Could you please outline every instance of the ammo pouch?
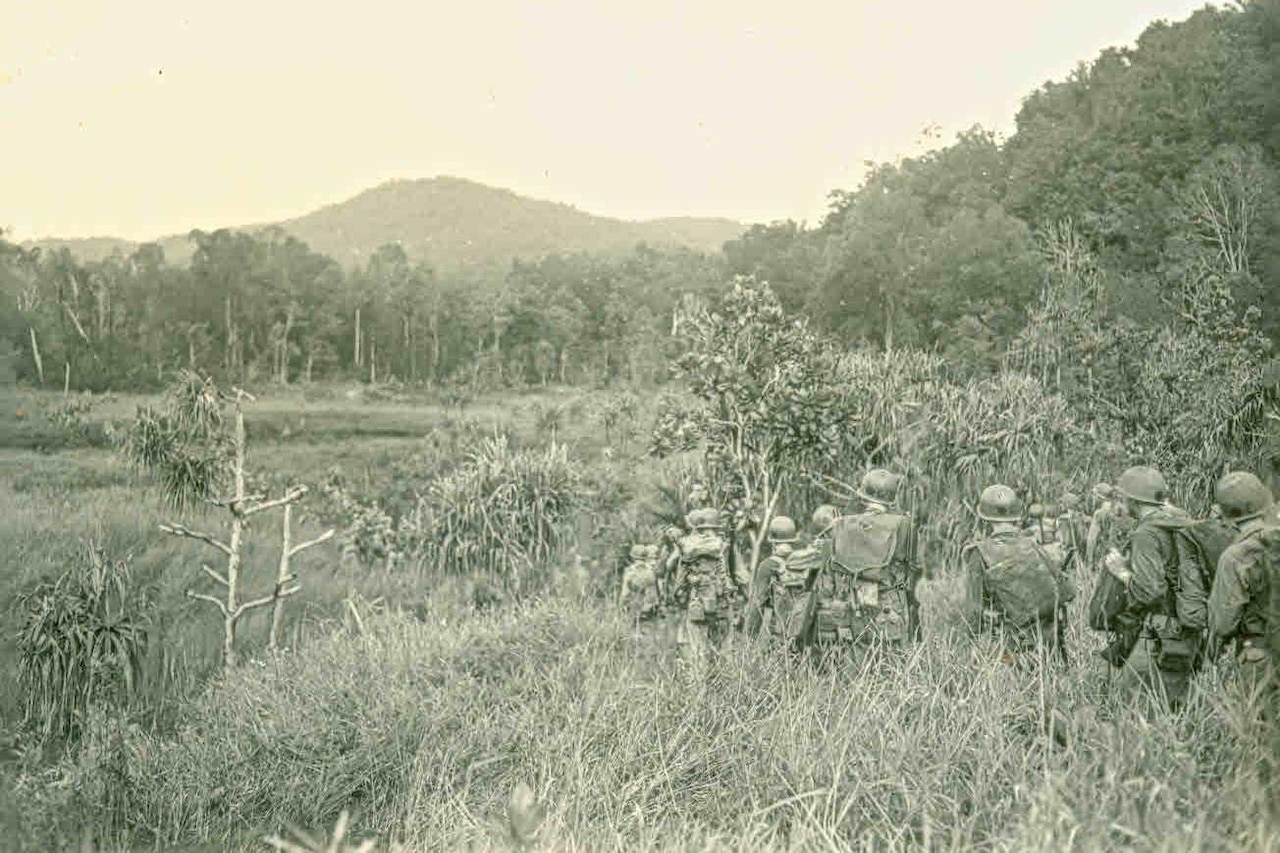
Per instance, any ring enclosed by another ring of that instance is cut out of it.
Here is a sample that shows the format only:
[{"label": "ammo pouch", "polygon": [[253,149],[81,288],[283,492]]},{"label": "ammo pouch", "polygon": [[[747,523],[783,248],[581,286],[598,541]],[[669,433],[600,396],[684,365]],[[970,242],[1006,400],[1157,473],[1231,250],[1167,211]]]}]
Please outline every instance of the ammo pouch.
[{"label": "ammo pouch", "polygon": [[1154,657],[1157,668],[1164,671],[1184,673],[1194,671],[1200,659],[1202,638],[1201,633],[1197,630],[1185,628],[1173,617],[1152,617],[1151,624],[1154,635],[1155,647]]},{"label": "ammo pouch", "polygon": [[816,609],[814,631],[815,639],[820,643],[842,642],[852,642],[854,637],[853,630],[854,607],[845,599],[820,600]]}]

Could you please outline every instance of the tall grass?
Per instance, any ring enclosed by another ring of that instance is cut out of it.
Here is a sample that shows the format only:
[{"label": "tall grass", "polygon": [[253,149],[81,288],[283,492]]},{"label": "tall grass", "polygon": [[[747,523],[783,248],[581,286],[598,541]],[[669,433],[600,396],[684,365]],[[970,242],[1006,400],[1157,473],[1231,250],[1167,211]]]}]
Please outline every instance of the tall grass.
[{"label": "tall grass", "polygon": [[[1072,669],[1022,672],[1003,664],[995,649],[953,635],[954,584],[938,581],[923,595],[932,628],[923,645],[900,657],[874,653],[857,663],[816,667],[743,642],[730,648],[704,679],[682,674],[659,634],[632,634],[618,615],[550,599],[475,619],[436,609],[420,620],[393,614],[365,617],[363,632],[343,631],[318,641],[303,655],[283,655],[230,674],[193,707],[189,724],[174,738],[127,734],[127,778],[118,781],[131,806],[127,815],[88,811],[100,825],[121,825],[117,841],[130,844],[247,846],[290,825],[324,829],[349,808],[352,839],[375,835],[420,850],[502,846],[502,816],[511,790],[524,781],[549,812],[542,833],[546,849],[893,849],[919,845],[931,849],[1275,849],[1280,831],[1256,786],[1257,752],[1240,754],[1231,730],[1232,695],[1215,705],[1201,695],[1179,716],[1152,715],[1140,700],[1106,694],[1106,677],[1089,667],[1080,647]],[[1066,746],[1050,735],[1053,714],[1064,719]],[[1201,681],[1216,690],[1220,675],[1211,671]]]}]

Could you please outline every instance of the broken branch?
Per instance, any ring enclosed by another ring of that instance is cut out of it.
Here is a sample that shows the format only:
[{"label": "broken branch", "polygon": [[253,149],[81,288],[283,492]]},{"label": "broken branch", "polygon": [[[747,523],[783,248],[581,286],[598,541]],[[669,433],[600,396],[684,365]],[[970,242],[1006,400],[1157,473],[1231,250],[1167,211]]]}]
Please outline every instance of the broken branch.
[{"label": "broken branch", "polygon": [[280,498],[260,503],[254,505],[243,509],[243,515],[247,517],[267,510],[293,503],[297,501],[307,494],[309,490],[306,486],[301,486],[290,490],[286,495]]},{"label": "broken branch", "polygon": [[193,599],[203,600],[213,604],[226,616],[228,613],[225,603],[216,597],[187,590],[186,596]]},{"label": "broken branch", "polygon": [[195,539],[203,541],[230,556],[232,552],[230,546],[208,534],[191,530],[183,525],[175,523],[171,524],[162,523],[158,526],[162,531],[176,536]]},{"label": "broken branch", "polygon": [[221,574],[207,565],[203,564],[200,566],[204,572],[217,582],[225,586],[229,586],[229,581]]},{"label": "broken branch", "polygon": [[325,542],[331,539],[335,534],[335,529],[329,529],[317,538],[300,543],[290,548],[288,554],[292,556],[306,549]]}]

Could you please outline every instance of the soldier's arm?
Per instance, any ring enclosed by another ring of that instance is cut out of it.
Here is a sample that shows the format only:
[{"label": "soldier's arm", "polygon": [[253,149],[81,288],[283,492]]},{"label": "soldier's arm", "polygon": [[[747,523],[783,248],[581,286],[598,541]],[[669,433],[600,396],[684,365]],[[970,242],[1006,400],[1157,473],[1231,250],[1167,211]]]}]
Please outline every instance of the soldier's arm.
[{"label": "soldier's arm", "polygon": [[1243,611],[1249,597],[1243,563],[1229,550],[1220,557],[1219,565],[1208,601],[1208,624],[1211,632],[1216,638],[1229,639],[1239,631]]},{"label": "soldier's arm", "polygon": [[1147,613],[1160,609],[1164,601],[1167,589],[1165,573],[1165,559],[1156,533],[1149,529],[1135,532],[1132,537],[1129,559],[1129,566],[1132,576],[1128,589],[1128,614],[1139,618]]}]

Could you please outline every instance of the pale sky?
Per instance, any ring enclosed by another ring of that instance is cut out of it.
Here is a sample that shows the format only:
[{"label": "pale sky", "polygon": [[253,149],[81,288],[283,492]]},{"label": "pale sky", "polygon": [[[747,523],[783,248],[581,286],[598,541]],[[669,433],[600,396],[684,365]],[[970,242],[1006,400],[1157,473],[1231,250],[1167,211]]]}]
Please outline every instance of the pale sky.
[{"label": "pale sky", "polygon": [[974,123],[1010,134],[1021,97],[1048,79],[1059,79],[1107,46],[1130,44],[1153,19],[1181,20],[1205,3],[1191,0],[834,0],[830,2],[648,0],[576,2],[430,2],[251,0],[0,0],[0,224],[20,239],[101,235],[145,239],[200,228],[261,223],[300,215],[390,179],[455,175],[610,216],[719,215],[747,221],[820,220],[829,190],[856,186],[866,162],[919,154],[926,125],[940,128],[942,143]]}]

